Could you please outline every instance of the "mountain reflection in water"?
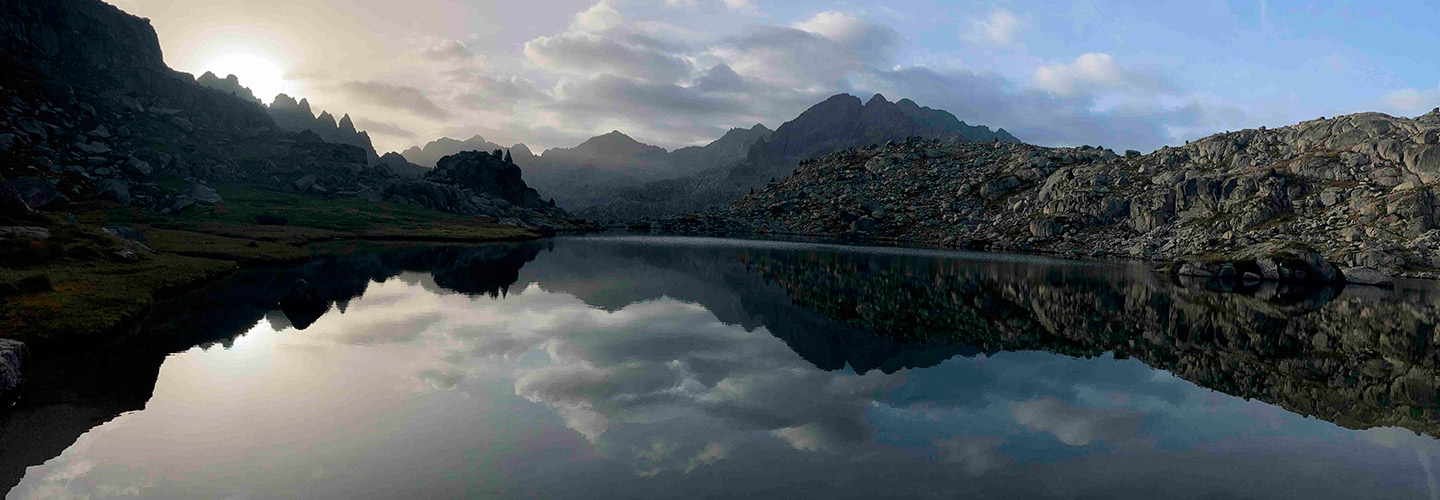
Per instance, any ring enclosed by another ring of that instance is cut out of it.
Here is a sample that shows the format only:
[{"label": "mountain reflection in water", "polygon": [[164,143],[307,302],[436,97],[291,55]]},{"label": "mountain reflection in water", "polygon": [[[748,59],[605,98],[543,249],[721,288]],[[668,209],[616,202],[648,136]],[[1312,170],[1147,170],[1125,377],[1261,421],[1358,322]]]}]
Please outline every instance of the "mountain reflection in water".
[{"label": "mountain reflection in water", "polygon": [[[1434,327],[1439,299],[1427,283],[1398,289],[1224,289],[1216,283],[1173,284],[1143,268],[967,254],[695,239],[590,237],[521,244],[350,252],[295,268],[253,270],[162,307],[137,332],[93,353],[38,363],[22,405],[0,416],[0,478],[15,498],[66,496],[216,497],[596,497],[951,497],[1086,498],[1434,498],[1431,458],[1440,455]],[[302,331],[274,306],[297,277],[311,282],[333,307]]]}]

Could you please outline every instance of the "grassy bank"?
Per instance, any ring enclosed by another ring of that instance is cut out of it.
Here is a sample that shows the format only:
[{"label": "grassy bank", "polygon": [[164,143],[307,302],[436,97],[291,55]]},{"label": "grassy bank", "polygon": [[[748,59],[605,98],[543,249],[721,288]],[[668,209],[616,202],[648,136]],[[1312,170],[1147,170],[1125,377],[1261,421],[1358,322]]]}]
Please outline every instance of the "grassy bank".
[{"label": "grassy bank", "polygon": [[[243,265],[273,265],[302,261],[325,251],[318,243],[342,240],[397,240],[471,242],[516,241],[539,238],[536,232],[474,217],[349,198],[328,199],[271,191],[249,186],[224,186],[217,188],[226,202],[217,206],[195,206],[173,215],[160,215],[144,210],[97,202],[65,205],[31,220],[0,223],[44,227],[51,233],[48,238],[17,237],[0,240],[0,336],[26,342],[41,356],[52,347],[98,343],[141,318],[154,302],[213,282]],[[139,239],[142,246],[123,236]]]}]

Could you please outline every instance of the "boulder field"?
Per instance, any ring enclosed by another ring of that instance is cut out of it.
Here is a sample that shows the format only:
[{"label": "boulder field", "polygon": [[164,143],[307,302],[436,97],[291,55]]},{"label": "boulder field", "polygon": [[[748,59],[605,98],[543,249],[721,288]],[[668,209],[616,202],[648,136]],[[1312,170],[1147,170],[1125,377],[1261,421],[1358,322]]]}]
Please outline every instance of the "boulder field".
[{"label": "boulder field", "polygon": [[1146,154],[1087,146],[1056,148],[1002,142],[957,144],[916,138],[845,150],[803,163],[793,175],[765,186],[722,210],[648,221],[662,230],[683,233],[765,233],[827,236],[860,241],[920,243],[932,246],[1101,258],[1126,258],[1168,262],[1172,272],[1195,276],[1263,280],[1339,280],[1382,285],[1392,276],[1440,277],[1440,208],[1436,186],[1440,181],[1440,109],[1413,118],[1364,113],[1307,121],[1288,127],[1228,132]]}]

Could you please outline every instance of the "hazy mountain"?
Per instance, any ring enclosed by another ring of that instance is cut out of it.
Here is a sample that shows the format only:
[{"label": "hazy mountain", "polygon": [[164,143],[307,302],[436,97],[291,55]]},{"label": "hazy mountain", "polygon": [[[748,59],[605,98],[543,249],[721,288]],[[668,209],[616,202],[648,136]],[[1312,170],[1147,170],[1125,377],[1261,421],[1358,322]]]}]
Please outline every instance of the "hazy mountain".
[{"label": "hazy mountain", "polygon": [[670,155],[666,149],[642,143],[618,131],[590,138],[574,148],[554,148],[544,151],[541,156],[541,169],[592,169],[609,171],[642,179],[664,178],[670,164]]},{"label": "hazy mountain", "polygon": [[[750,129],[734,128],[719,139],[707,145],[681,148],[672,152],[660,147],[643,143],[617,131],[593,137],[572,148],[552,148],[536,156],[525,144],[516,144],[508,148],[515,163],[524,169],[527,181],[547,197],[554,198],[560,206],[593,205],[595,193],[658,180],[679,178],[709,169],[733,164],[745,158],[751,146],[769,137],[772,131],[758,123]],[[408,161],[421,166],[433,166],[439,158],[464,151],[491,151],[504,148],[477,135],[464,141],[448,138],[432,141],[421,147],[411,147],[402,153]]]},{"label": "hazy mountain", "polygon": [[774,132],[759,123],[748,129],[740,128],[731,129],[719,139],[703,147],[688,147],[675,150],[671,153],[673,166],[677,172],[682,172],[687,175],[698,173],[707,169],[736,163],[745,158],[756,143],[768,140]]},{"label": "hazy mountain", "polygon": [[742,161],[721,163],[692,175],[621,188],[607,192],[592,193],[587,199],[566,206],[586,218],[609,221],[694,212],[726,204],[773,179],[783,178],[793,172],[800,161],[821,156],[851,147],[885,143],[914,136],[940,140],[945,143],[992,142],[1016,143],[1021,142],[1003,129],[992,131],[987,127],[968,125],[948,112],[920,106],[907,98],[893,104],[878,93],[867,102],[848,94],[838,94],[808,109],[751,146]]},{"label": "hazy mountain", "polygon": [[[463,141],[445,137],[429,142],[423,147],[412,147],[405,150],[401,153],[407,160],[418,165],[429,167],[434,167],[441,158],[465,151],[473,151],[490,152],[504,147],[488,141],[477,134],[469,139]],[[529,149],[520,144],[511,149],[523,148],[528,155]],[[521,162],[520,158],[516,158],[516,163],[523,166],[527,166],[529,164]]]}]

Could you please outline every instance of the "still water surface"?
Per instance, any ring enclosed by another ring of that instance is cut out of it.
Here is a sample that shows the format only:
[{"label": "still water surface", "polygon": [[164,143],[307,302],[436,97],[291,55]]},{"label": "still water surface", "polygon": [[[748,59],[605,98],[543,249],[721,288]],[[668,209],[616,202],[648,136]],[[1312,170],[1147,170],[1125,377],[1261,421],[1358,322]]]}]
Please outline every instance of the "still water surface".
[{"label": "still water surface", "polygon": [[[1029,258],[702,239],[587,237],[528,244],[363,252],[315,261],[297,269],[252,271],[159,311],[142,334],[96,354],[43,367],[35,376],[53,395],[31,398],[0,422],[10,498],[649,498],[1436,498],[1435,323],[1438,299],[1429,284],[1403,284],[1398,290],[1231,290],[1175,285],[1141,267],[1081,264]],[[276,297],[298,276],[312,281],[332,303],[322,314],[273,310]]]}]

